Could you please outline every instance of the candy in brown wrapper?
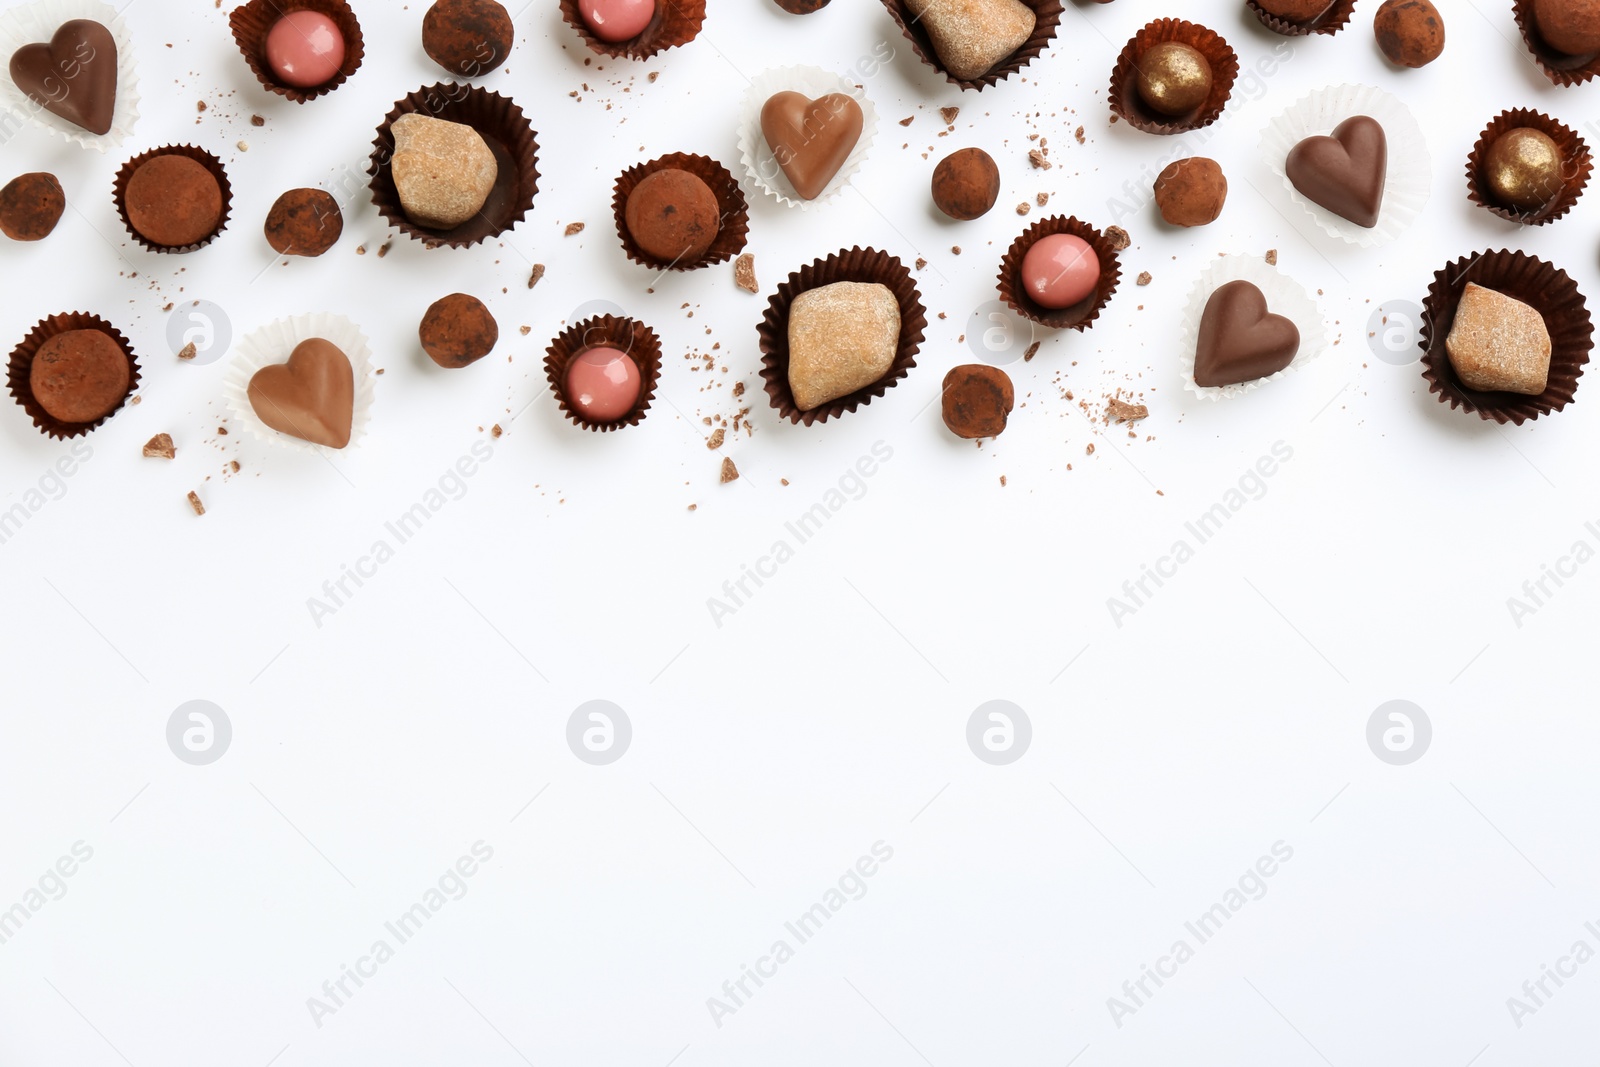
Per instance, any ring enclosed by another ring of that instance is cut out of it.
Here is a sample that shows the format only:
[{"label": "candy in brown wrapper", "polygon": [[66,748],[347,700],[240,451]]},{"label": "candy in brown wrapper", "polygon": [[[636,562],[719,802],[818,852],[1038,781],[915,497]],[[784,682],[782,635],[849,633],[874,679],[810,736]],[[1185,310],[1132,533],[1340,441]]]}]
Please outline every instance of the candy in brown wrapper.
[{"label": "candy in brown wrapper", "polygon": [[[1582,194],[1593,167],[1591,154],[1583,138],[1570,128],[1542,113],[1527,109],[1515,109],[1502,112],[1493,120],[1480,136],[1467,161],[1468,196],[1470,201],[1484,207],[1502,219],[1526,225],[1543,225],[1558,220],[1568,213]],[[1485,177],[1484,166],[1490,148],[1501,135],[1518,128],[1534,129],[1544,134],[1556,143],[1563,160],[1559,187],[1553,197],[1536,210],[1523,210],[1499,202]]]},{"label": "candy in brown wrapper", "polygon": [[[1205,127],[1215,122],[1228,102],[1239,68],[1237,55],[1224,38],[1208,28],[1178,19],[1164,18],[1149,22],[1125,45],[1113,69],[1110,85],[1110,108],[1113,114],[1143,132],[1159,135],[1173,135]],[[1163,114],[1146,104],[1138,91],[1139,61],[1152,47],[1169,42],[1187,45],[1205,57],[1212,73],[1211,90],[1203,104],[1186,115],[1174,116]]]},{"label": "candy in brown wrapper", "polygon": [[[1025,318],[1051,328],[1071,328],[1081,331],[1090,328],[1117,288],[1120,277],[1120,266],[1116,244],[1109,235],[1074,217],[1052,216],[1037,221],[1017,237],[1001,260],[997,288],[1003,302]],[[1055,234],[1067,234],[1078,237],[1093,248],[1100,266],[1100,276],[1095,292],[1077,305],[1062,309],[1046,308],[1030,297],[1022,280],[1022,264],[1029,249],[1040,239]]]},{"label": "candy in brown wrapper", "polygon": [[[694,154],[674,153],[630,168],[619,176],[614,188],[613,208],[618,235],[626,255],[632,261],[659,270],[688,271],[724,262],[738,255],[747,244],[749,215],[747,203],[739,184],[725,167],[713,159]],[[661,260],[644,250],[629,229],[625,217],[629,195],[647,176],[665,170],[680,170],[698,177],[709,188],[717,203],[719,227],[715,238],[704,254],[692,259],[683,257],[673,260]]]},{"label": "candy in brown wrapper", "polygon": [[[236,43],[255,76],[265,89],[299,104],[303,104],[335,90],[358,71],[364,56],[364,38],[357,18],[346,0],[250,0],[230,13],[229,23]],[[285,14],[308,9],[327,16],[336,24],[345,43],[345,57],[338,74],[320,86],[304,88],[284,84],[277,80],[267,60],[266,43],[270,31]]]},{"label": "candy in brown wrapper", "polygon": [[1552,48],[1542,39],[1535,22],[1532,0],[1514,0],[1513,15],[1524,40],[1539,68],[1553,84],[1564,87],[1582,84],[1600,74],[1600,54],[1584,55],[1571,55]]},{"label": "candy in brown wrapper", "polygon": [[95,421],[84,423],[67,423],[52,417],[34,397],[30,377],[33,359],[46,342],[57,335],[77,330],[96,330],[111,338],[121,350],[129,363],[129,379],[126,396],[132,396],[140,382],[140,371],[137,357],[126,337],[106,320],[88,313],[74,312],[54,315],[37,323],[9,356],[7,377],[9,391],[40,431],[53,438],[64,439],[86,435],[112,417],[126,402]]},{"label": "candy in brown wrapper", "polygon": [[656,4],[655,14],[644,30],[635,37],[619,42],[605,41],[592,32],[580,13],[578,0],[558,0],[561,16],[579,35],[591,51],[613,58],[648,59],[662,51],[690,43],[698,36],[706,16],[706,0],[662,0]]},{"label": "candy in brown wrapper", "polygon": [[[219,159],[203,149],[190,145],[171,145],[151,150],[134,157],[125,163],[116,176],[113,189],[114,204],[127,231],[146,250],[161,254],[186,254],[205,247],[226,229],[231,214],[232,188],[224,167]],[[145,238],[133,225],[129,216],[126,196],[129,183],[142,164],[160,156],[183,156],[199,163],[215,178],[221,193],[221,211],[214,230],[202,240],[183,246],[159,245]]]},{"label": "candy in brown wrapper", "polygon": [[1268,12],[1255,0],[1247,0],[1245,5],[1268,29],[1285,36],[1303,36],[1312,34],[1335,35],[1349,23],[1355,6],[1355,0],[1334,0],[1327,9],[1312,19],[1299,22],[1283,19]]},{"label": "candy in brown wrapper", "polygon": [[[575,424],[589,431],[606,432],[637,425],[647,415],[661,371],[661,349],[658,337],[650,327],[634,319],[607,314],[577,322],[553,339],[547,350],[545,365],[547,377],[561,410]],[[633,361],[640,374],[639,395],[631,411],[619,419],[603,422],[591,420],[568,400],[566,388],[567,370],[573,361],[585,352],[602,346],[619,350]]]},{"label": "candy in brown wrapper", "polygon": [[918,58],[945,76],[948,81],[964,90],[981,90],[1002,81],[1026,67],[1046,49],[1055,37],[1063,11],[1061,0],[1021,0],[1034,10],[1036,22],[1030,38],[1009,56],[980,77],[973,79],[961,79],[952,75],[941,61],[926,29],[907,7],[904,0],[882,0],[889,14],[909,42]]}]

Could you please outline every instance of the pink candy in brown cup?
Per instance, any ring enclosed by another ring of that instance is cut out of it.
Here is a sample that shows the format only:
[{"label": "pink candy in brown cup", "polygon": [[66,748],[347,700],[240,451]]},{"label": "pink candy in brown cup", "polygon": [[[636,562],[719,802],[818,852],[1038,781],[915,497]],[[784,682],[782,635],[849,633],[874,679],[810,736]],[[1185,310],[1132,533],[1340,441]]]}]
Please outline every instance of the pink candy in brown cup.
[{"label": "pink candy in brown cup", "polygon": [[[334,91],[359,70],[364,57],[364,39],[359,22],[346,0],[251,0],[231,12],[229,23],[237,45],[258,81],[266,90],[301,105]],[[319,16],[317,29],[278,24],[290,15],[302,19],[306,15]],[[329,75],[324,79],[308,85],[304,72],[307,66]],[[283,50],[285,39],[294,45],[292,54],[286,55]],[[326,32],[329,23],[333,37]],[[297,74],[295,60],[301,65]]]}]

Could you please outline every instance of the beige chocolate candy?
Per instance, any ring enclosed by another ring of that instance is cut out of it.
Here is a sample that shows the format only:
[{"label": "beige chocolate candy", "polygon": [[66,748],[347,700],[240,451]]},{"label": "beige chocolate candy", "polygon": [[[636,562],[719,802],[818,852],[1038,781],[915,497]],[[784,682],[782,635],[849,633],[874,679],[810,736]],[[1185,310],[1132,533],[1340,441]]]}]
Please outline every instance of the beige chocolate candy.
[{"label": "beige chocolate candy", "polygon": [[950,75],[961,80],[978,80],[1029,40],[1037,20],[1033,9],[1018,0],[906,0],[907,8],[926,28],[935,50]]},{"label": "beige chocolate candy", "polygon": [[451,229],[469,220],[481,210],[495,183],[499,171],[493,154],[479,133],[469,126],[415,114],[406,114],[395,120],[392,126],[396,149],[391,162],[393,177],[404,210],[413,223],[430,228]]},{"label": "beige chocolate candy", "polygon": [[879,381],[894,363],[902,322],[896,297],[887,286],[873,283],[839,282],[801,293],[791,304],[788,329],[789,357],[788,379],[797,406],[806,412]]},{"label": "beige chocolate candy", "polygon": [[1540,313],[1529,305],[1491,289],[1468,282],[1446,342],[1447,356],[1463,384],[1476,391],[1539,395],[1546,391],[1552,347],[1547,327]]}]

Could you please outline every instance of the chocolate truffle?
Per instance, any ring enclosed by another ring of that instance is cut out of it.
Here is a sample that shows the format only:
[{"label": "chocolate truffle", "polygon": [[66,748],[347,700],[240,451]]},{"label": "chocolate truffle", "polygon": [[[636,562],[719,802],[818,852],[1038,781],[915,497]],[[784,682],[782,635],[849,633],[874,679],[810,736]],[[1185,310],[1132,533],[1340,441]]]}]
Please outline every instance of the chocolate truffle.
[{"label": "chocolate truffle", "polygon": [[515,33],[512,20],[504,7],[495,0],[437,0],[424,16],[422,35],[424,50],[437,63],[451,73],[465,77],[475,77],[492,71],[504,63],[514,44]]},{"label": "chocolate truffle", "polygon": [[1482,392],[1508,392],[1526,395],[1540,395],[1547,389],[1552,343],[1544,319],[1536,309],[1507,295],[1469,282],[1460,300],[1446,344],[1447,356],[1466,388]]},{"label": "chocolate truffle", "polygon": [[831,0],[773,0],[776,4],[784,10],[792,14],[802,15],[816,12],[826,6]]},{"label": "chocolate truffle", "polygon": [[1194,362],[1194,381],[1198,387],[1219,387],[1246,382],[1269,376],[1289,366],[1298,352],[1300,339],[1298,328],[1290,319],[1269,312],[1265,297],[1259,288],[1249,281],[1235,280],[1224,284],[1212,293],[1202,313]]},{"label": "chocolate truffle", "polygon": [[435,363],[444,368],[451,369],[466,367],[489,354],[496,345],[499,335],[497,323],[485,305],[478,299],[466,294],[457,293],[444,297],[430,306],[421,322],[419,333],[422,346]]},{"label": "chocolate truffle", "polygon": [[1033,9],[1019,0],[904,0],[907,10],[926,30],[936,54],[950,76],[958,80],[971,81],[982,78],[1029,40],[1034,31],[1037,17]]},{"label": "chocolate truffle", "polygon": [[581,419],[597,423],[614,422],[627,416],[637,403],[642,387],[642,377],[637,365],[626,353],[608,346],[597,346],[581,353],[568,365],[564,381],[566,402]]},{"label": "chocolate truffle", "polygon": [[1210,158],[1194,157],[1174,162],[1163,170],[1154,183],[1154,193],[1157,205],[1164,221],[1174,226],[1189,227],[1206,225],[1216,220],[1223,208],[1227,197],[1228,185],[1220,165]]},{"label": "chocolate truffle", "polygon": [[[49,43],[32,43],[19,48],[10,58],[9,71],[14,84],[36,105],[98,136],[108,133],[113,123],[118,81],[118,53],[114,37],[104,24],[88,19],[73,19],[60,25]],[[63,91],[63,77],[70,81],[69,91]]]},{"label": "chocolate truffle", "polygon": [[630,193],[625,204],[624,221],[629,234],[642,251],[654,259],[666,262],[694,262],[702,258],[714,242],[720,229],[719,205],[710,187],[695,174],[675,168],[667,168],[648,174]]},{"label": "chocolate truffle", "polygon": [[799,196],[807,200],[817,199],[839,171],[856,145],[864,129],[864,115],[858,103],[848,95],[834,92],[812,101],[799,92],[784,91],[773,95],[764,103],[760,117],[761,130],[781,169]]},{"label": "chocolate truffle", "polygon": [[1297,23],[1306,23],[1318,18],[1333,6],[1333,0],[1257,0],[1260,7],[1268,13],[1285,21]]},{"label": "chocolate truffle", "polygon": [[37,172],[20,175],[0,190],[0,229],[8,238],[18,241],[38,241],[50,235],[63,215],[65,207],[64,191],[53,174]]},{"label": "chocolate truffle", "polygon": [[498,163],[483,137],[471,126],[408,112],[390,125],[396,148],[391,160],[391,171],[402,207],[411,222],[427,228],[450,229],[467,222],[483,208],[498,176]]},{"label": "chocolate truffle", "polygon": [[974,220],[987,213],[996,203],[1000,189],[1000,176],[998,168],[991,156],[982,149],[973,147],[960,150],[946,157],[936,166],[932,180],[932,195],[935,205],[950,218],[963,221]]},{"label": "chocolate truffle", "polygon": [[1565,160],[1558,144],[1543,132],[1532,128],[1520,127],[1508,130],[1495,138],[1484,153],[1479,165],[1484,181],[1493,196],[1501,206],[1519,211],[1537,211],[1561,193],[1564,185]]},{"label": "chocolate truffle", "polygon": [[598,38],[609,43],[622,43],[642,34],[655,16],[656,0],[579,0],[579,14],[592,33]]},{"label": "chocolate truffle", "polygon": [[1030,247],[1024,257],[1021,268],[1023,287],[1028,297],[1043,307],[1055,310],[1073,307],[1096,293],[1101,273],[1101,266],[1095,250],[1082,238],[1069,234],[1052,234],[1041,238]]},{"label": "chocolate truffle", "polygon": [[1010,377],[997,367],[981,364],[968,364],[953,368],[943,379],[942,412],[945,425],[958,437],[973,439],[999,436],[1006,428],[1008,417],[1014,406],[1014,389]]},{"label": "chocolate truffle", "polygon": [[1386,0],[1374,17],[1374,33],[1379,47],[1390,62],[1402,67],[1419,68],[1438,58],[1445,46],[1445,26],[1441,15],[1431,0]]},{"label": "chocolate truffle", "polygon": [[342,450],[352,437],[355,387],[353,367],[345,353],[326,339],[312,338],[298,344],[286,363],[261,367],[248,383],[247,397],[255,414],[271,429],[319,445]]},{"label": "chocolate truffle", "polygon": [[304,188],[288,191],[278,198],[269,213],[264,228],[266,239],[274,250],[281,255],[315,257],[324,254],[339,240],[343,229],[342,211],[332,195],[321,189]]},{"label": "chocolate truffle", "polygon": [[63,423],[82,424],[95,422],[116,410],[124,400],[131,385],[131,370],[127,356],[115,340],[99,329],[69,330],[49,338],[36,352],[29,369],[29,387],[36,401],[53,418]]},{"label": "chocolate truffle", "polygon": [[1138,61],[1137,89],[1140,97],[1150,108],[1168,117],[1183,116],[1201,107],[1210,95],[1213,83],[1213,73],[1209,62],[1201,52],[1189,45],[1175,41],[1166,41],[1153,46],[1140,55]]},{"label": "chocolate truffle", "polygon": [[874,283],[838,282],[802,292],[791,303],[787,332],[789,350],[788,379],[796,407],[806,412],[877,382],[893,367],[902,326],[898,302],[893,292],[885,285]]},{"label": "chocolate truffle", "polygon": [[325,14],[311,10],[297,10],[284,15],[275,22],[267,36],[265,47],[267,65],[278,82],[297,88],[308,89],[323,85],[338,75],[346,56],[346,43],[336,23]]},{"label": "chocolate truffle", "polygon": [[1600,52],[1600,0],[1531,0],[1533,20],[1541,39],[1551,48],[1568,55],[1585,56]]},{"label": "chocolate truffle", "polygon": [[1387,144],[1385,131],[1377,121],[1368,116],[1358,115],[1346,119],[1333,129],[1331,136],[1315,136],[1304,139],[1292,148],[1286,160],[1286,174],[1293,186],[1308,199],[1338,216],[1367,228],[1375,228],[1381,211],[1387,175]]},{"label": "chocolate truffle", "polygon": [[172,248],[197,244],[211,237],[217,230],[224,208],[222,191],[218,180],[208,168],[197,160],[182,155],[167,154],[154,156],[137,167],[126,184],[125,201],[128,222],[138,234],[153,245]]}]

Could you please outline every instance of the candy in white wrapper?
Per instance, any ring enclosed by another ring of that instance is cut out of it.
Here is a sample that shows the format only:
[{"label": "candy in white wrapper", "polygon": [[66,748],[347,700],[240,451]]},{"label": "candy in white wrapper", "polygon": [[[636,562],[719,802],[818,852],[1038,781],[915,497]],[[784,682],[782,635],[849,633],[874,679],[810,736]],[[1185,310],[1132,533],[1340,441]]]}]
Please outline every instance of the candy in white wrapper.
[{"label": "candy in white wrapper", "polygon": [[77,144],[103,152],[122,144],[131,134],[139,116],[138,78],[132,40],[116,9],[98,0],[37,0],[0,13],[0,59],[8,63],[14,52],[28,45],[49,43],[60,26],[74,20],[89,20],[100,23],[110,32],[117,50],[117,83],[112,125],[106,134],[97,135],[49,111],[34,101],[13,82],[7,69],[0,69],[0,106]]},{"label": "candy in white wrapper", "polygon": [[[278,320],[251,333],[239,342],[223,382],[224,400],[235,421],[249,429],[255,437],[294,449],[333,455],[357,446],[365,434],[375,396],[376,375],[367,338],[356,324],[339,315],[319,313]],[[330,448],[287,435],[264,424],[256,413],[248,397],[249,382],[262,367],[286,363],[299,343],[315,338],[324,339],[342,351],[349,358],[354,376],[354,405],[350,441],[344,450]]]},{"label": "candy in white wrapper", "polygon": [[[1180,359],[1179,371],[1186,390],[1203,398],[1213,400],[1232,399],[1285,376],[1289,371],[1301,368],[1322,354],[1329,345],[1320,309],[1304,289],[1257,256],[1228,255],[1218,259],[1205,269],[1192,292],[1184,312],[1179,343]],[[1220,387],[1202,387],[1195,384],[1194,373],[1201,318],[1212,294],[1223,284],[1241,279],[1255,285],[1264,295],[1269,313],[1285,317],[1294,323],[1300,335],[1298,350],[1288,367],[1266,377]]]},{"label": "candy in white wrapper", "polygon": [[[754,188],[773,197],[784,206],[805,209],[827,203],[839,195],[862,165],[874,138],[877,118],[874,107],[863,91],[845,78],[814,67],[797,66],[766,71],[752,81],[741,106],[738,140],[742,168]],[[798,92],[812,100],[835,93],[851,96],[863,112],[862,134],[838,171],[815,199],[807,201],[799,196],[780,166],[761,129],[761,112],[768,99],[783,91]]]}]

